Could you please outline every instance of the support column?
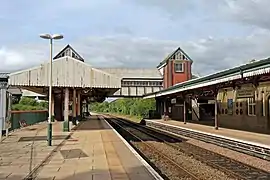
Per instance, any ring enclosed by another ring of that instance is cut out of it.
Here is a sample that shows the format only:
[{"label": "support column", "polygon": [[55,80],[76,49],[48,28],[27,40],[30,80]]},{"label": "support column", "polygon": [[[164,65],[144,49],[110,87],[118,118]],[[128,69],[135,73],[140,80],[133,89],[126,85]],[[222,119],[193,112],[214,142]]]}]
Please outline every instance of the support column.
[{"label": "support column", "polygon": [[54,122],[55,118],[55,111],[54,113],[55,105],[54,101],[55,102],[54,94],[52,94],[51,107],[52,105],[51,110],[52,108],[52,114],[51,121]]},{"label": "support column", "polygon": [[65,90],[64,108],[64,117],[63,130],[64,132],[68,132],[69,130],[69,90],[67,87]]},{"label": "support column", "polygon": [[81,95],[79,91],[77,93],[77,116],[78,120],[81,120]]},{"label": "support column", "polygon": [[72,124],[74,125],[78,124],[76,122],[76,90],[74,87],[73,92],[73,107],[72,105],[73,115]]},{"label": "support column", "polygon": [[89,106],[87,101],[86,103],[86,111],[88,114],[89,110]]},{"label": "support column", "polygon": [[183,113],[184,115],[183,120],[185,125],[186,123],[186,103],[185,98],[183,104],[183,109],[184,113]]},{"label": "support column", "polygon": [[166,113],[167,115],[167,113],[166,100],[165,98],[164,103],[164,107],[163,105],[164,110],[163,110],[165,115]]},{"label": "support column", "polygon": [[218,130],[218,102],[216,96],[215,99],[215,129]]},{"label": "support column", "polygon": [[[2,138],[2,130],[3,130],[6,128],[2,125],[5,125],[6,119],[6,88],[4,87],[0,87],[0,142]],[[2,83],[2,81],[0,85],[3,86]]]},{"label": "support column", "polygon": [[[160,99],[156,99],[158,98],[154,99],[156,100],[156,112],[155,116],[156,116],[156,113],[160,119],[161,115],[162,117],[162,113],[161,106]],[[153,117],[155,118],[157,117]]]}]

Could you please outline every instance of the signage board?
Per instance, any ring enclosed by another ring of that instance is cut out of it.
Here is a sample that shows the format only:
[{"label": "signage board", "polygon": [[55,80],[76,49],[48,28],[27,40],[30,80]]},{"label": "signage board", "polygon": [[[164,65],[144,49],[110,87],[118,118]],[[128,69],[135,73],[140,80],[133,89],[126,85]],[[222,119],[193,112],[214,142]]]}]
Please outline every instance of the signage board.
[{"label": "signage board", "polygon": [[176,98],[172,98],[174,99],[171,99],[171,104],[176,104]]},{"label": "signage board", "polygon": [[249,88],[247,89],[238,89],[237,92],[237,98],[249,98],[254,97],[254,89]]}]

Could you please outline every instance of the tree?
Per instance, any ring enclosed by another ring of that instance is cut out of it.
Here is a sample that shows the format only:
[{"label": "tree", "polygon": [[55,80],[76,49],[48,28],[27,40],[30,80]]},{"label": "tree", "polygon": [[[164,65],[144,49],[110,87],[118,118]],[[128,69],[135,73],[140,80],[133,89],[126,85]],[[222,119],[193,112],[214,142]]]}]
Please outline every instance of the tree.
[{"label": "tree", "polygon": [[127,115],[131,115],[140,117],[144,117],[148,115],[150,109],[151,110],[155,110],[155,99],[149,99],[133,98],[130,98],[126,99],[119,99],[110,103],[106,102],[100,103],[94,103],[90,106],[92,111],[99,112],[105,112],[122,114]]}]

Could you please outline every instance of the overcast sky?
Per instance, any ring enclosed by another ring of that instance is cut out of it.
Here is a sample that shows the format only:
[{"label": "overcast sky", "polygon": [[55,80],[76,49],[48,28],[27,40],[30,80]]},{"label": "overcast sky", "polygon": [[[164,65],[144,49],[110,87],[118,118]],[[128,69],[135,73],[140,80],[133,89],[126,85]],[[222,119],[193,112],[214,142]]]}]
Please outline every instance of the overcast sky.
[{"label": "overcast sky", "polygon": [[61,49],[68,43],[85,58],[86,62],[96,67],[114,67],[155,68],[164,57],[179,46],[194,60],[193,69],[194,74],[204,75],[220,70],[242,64],[252,59],[260,59],[270,56],[270,10],[270,0],[90,0],[65,1],[61,0],[1,0],[0,11],[0,57],[1,61],[0,72],[7,72],[34,66],[48,60],[49,54],[49,42],[38,37],[39,33],[61,33],[66,37],[62,40],[54,43],[55,53]]}]

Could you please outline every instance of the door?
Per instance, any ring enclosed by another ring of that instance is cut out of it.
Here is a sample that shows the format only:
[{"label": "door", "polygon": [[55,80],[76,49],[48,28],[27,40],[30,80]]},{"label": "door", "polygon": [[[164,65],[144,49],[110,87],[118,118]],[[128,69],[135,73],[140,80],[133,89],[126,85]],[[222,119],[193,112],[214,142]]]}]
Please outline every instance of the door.
[{"label": "door", "polygon": [[172,120],[174,120],[183,121],[184,117],[183,119],[184,115],[184,113],[183,109],[184,111],[183,105],[175,104],[177,105],[172,106],[172,117],[171,115]]}]

